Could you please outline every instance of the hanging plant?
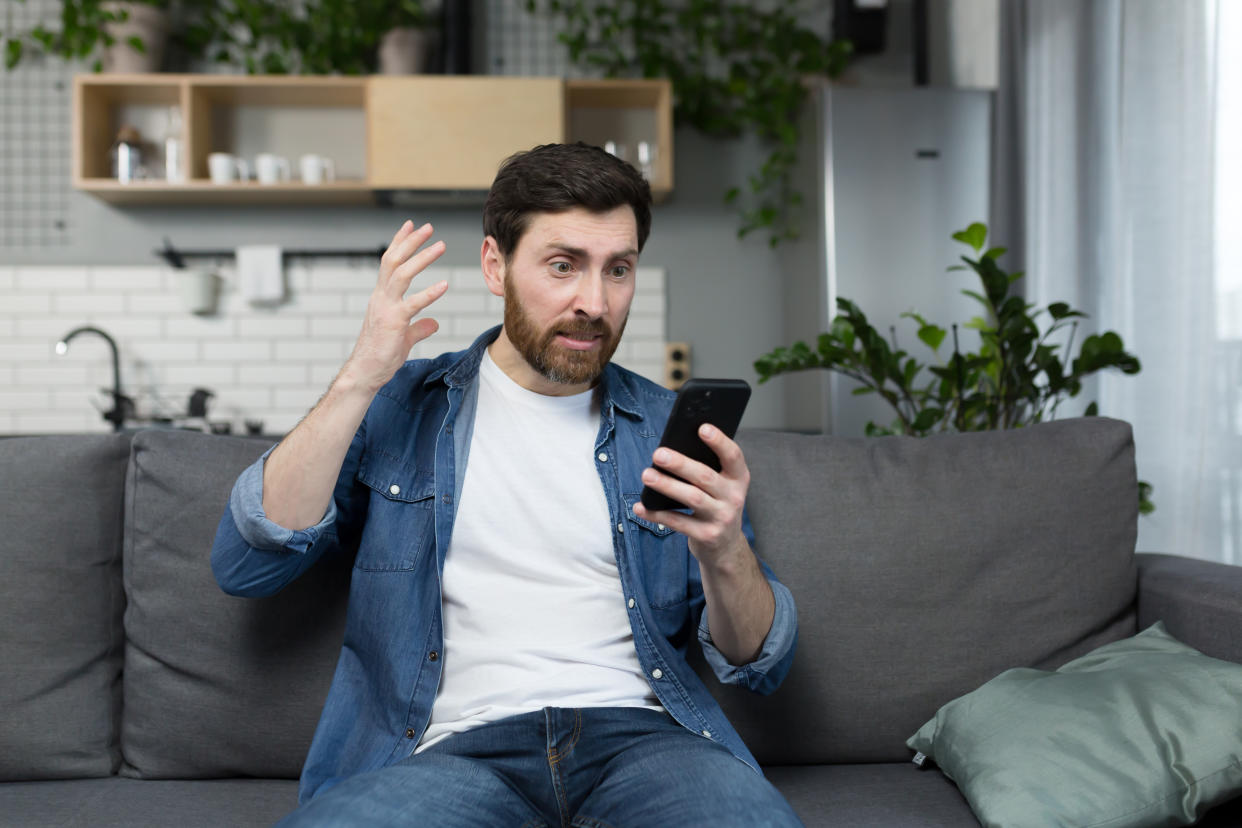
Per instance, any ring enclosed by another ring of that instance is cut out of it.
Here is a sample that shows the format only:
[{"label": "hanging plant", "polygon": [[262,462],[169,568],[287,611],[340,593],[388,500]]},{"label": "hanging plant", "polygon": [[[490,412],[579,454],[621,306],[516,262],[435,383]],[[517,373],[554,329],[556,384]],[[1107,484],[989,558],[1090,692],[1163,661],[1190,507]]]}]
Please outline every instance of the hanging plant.
[{"label": "hanging plant", "polygon": [[770,246],[799,235],[798,221],[804,199],[790,178],[797,161],[798,121],[807,92],[804,80],[809,76],[837,77],[845,68],[853,49],[848,40],[826,41],[799,23],[800,0],[778,0],[766,9],[724,0],[621,0],[589,4],[578,0],[527,0],[527,10],[553,15],[562,26],[557,38],[567,46],[571,60],[583,67],[602,72],[607,77],[637,76],[668,79],[673,86],[675,119],[713,137],[734,138],[751,131],[761,139],[768,153],[759,168],[748,176],[744,186],[730,187],[723,198],[740,212],[739,238],[758,230],[767,231]]}]

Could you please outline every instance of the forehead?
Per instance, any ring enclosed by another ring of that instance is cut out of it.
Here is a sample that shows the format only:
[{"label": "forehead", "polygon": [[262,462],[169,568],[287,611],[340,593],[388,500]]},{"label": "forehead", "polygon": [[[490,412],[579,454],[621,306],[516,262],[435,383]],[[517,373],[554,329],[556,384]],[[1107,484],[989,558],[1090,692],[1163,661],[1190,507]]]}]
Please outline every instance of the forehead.
[{"label": "forehead", "polygon": [[578,207],[555,213],[544,212],[533,214],[517,246],[518,251],[539,251],[553,247],[565,246],[598,253],[618,253],[624,251],[637,251],[637,224],[632,208],[627,205],[621,205],[604,212],[597,212]]}]

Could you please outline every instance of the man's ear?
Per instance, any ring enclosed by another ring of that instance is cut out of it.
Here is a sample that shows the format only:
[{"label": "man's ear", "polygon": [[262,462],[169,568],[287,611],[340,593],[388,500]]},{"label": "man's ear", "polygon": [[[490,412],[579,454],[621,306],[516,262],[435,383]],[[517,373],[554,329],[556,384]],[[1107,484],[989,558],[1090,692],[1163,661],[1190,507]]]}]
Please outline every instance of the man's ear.
[{"label": "man's ear", "polygon": [[481,265],[486,285],[491,293],[497,296],[504,297],[505,259],[495,238],[488,235],[484,240],[481,247]]}]

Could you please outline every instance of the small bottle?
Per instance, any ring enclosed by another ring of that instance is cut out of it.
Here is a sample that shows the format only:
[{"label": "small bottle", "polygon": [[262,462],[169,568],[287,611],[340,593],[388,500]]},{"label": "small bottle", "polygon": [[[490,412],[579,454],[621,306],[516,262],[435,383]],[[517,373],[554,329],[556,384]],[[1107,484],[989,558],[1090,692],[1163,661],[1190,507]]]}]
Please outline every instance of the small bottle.
[{"label": "small bottle", "polygon": [[181,111],[179,107],[169,107],[167,125],[164,142],[164,153],[165,175],[166,181],[170,183],[180,183],[184,181],[183,162],[183,148]]},{"label": "small bottle", "polygon": [[652,142],[644,141],[639,141],[637,147],[638,159],[640,172],[650,183],[654,174],[657,155],[656,145]]},{"label": "small bottle", "polygon": [[125,126],[119,130],[117,137],[110,151],[113,177],[124,184],[143,177],[141,138],[139,131],[131,126]]}]

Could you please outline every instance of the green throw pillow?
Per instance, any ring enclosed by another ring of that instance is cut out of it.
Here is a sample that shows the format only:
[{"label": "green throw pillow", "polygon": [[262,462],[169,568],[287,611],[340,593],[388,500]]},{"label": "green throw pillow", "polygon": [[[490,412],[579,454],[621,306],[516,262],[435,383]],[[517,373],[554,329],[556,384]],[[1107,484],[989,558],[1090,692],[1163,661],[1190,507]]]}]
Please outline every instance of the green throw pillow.
[{"label": "green throw pillow", "polygon": [[1242,792],[1242,665],[1211,658],[1172,638],[1159,622],[1138,635],[1099,648],[1053,672],[1014,668],[941,708],[906,744],[929,757],[957,784],[984,826],[1076,826],[1080,828],[1191,824],[1211,807]]}]

